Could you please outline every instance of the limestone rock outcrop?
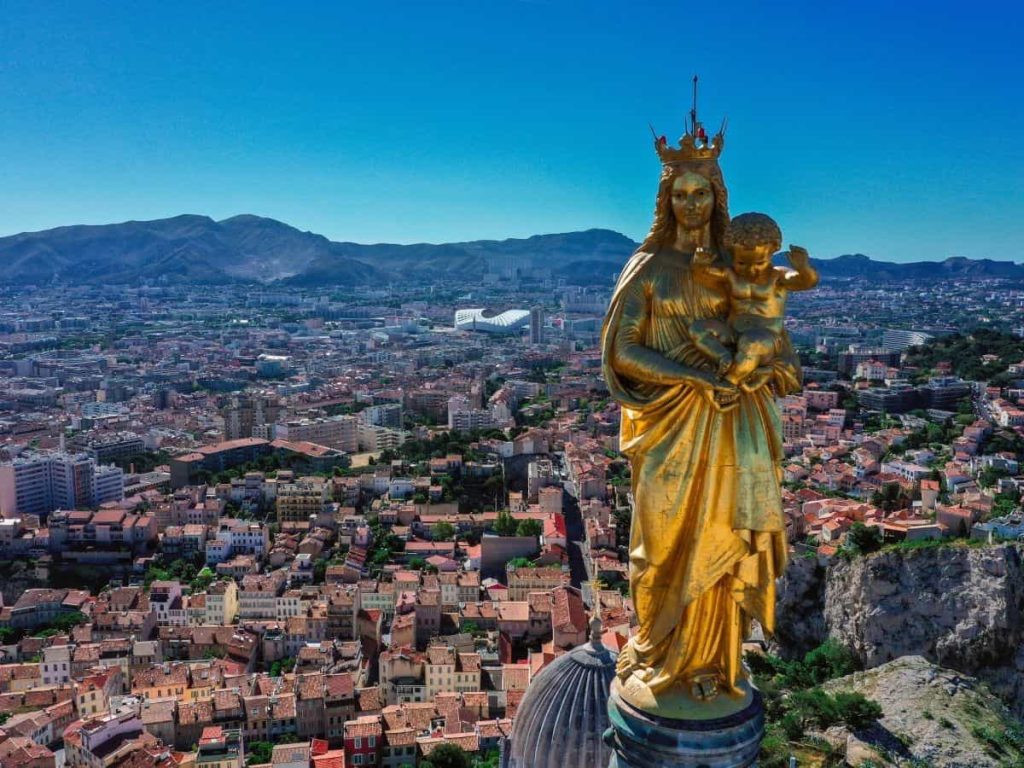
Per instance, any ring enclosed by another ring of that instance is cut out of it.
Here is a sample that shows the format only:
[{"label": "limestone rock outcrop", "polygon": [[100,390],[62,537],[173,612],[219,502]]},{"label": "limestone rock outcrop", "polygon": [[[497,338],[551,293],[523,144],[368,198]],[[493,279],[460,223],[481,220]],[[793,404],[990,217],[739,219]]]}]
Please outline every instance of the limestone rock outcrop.
[{"label": "limestone rock outcrop", "polygon": [[902,656],[921,656],[934,663],[984,678],[1000,696],[1012,703],[1019,715],[1024,711],[1024,547],[1015,543],[990,546],[949,546],[885,551],[848,560],[840,558],[824,569],[811,559],[794,558],[779,588],[777,650],[785,655],[796,657],[830,637],[852,650],[868,670]]},{"label": "limestone rock outcrop", "polygon": [[[907,656],[874,668],[832,681],[824,687],[830,691],[856,691],[877,702],[884,714],[869,730],[846,736],[846,763],[853,765],[866,762],[863,757],[873,752],[888,765],[925,765],[937,768],[997,768],[1008,765],[1020,765],[1024,757],[1024,743],[1008,709],[975,678],[932,664],[920,656]],[[873,757],[869,764],[880,765]]]}]

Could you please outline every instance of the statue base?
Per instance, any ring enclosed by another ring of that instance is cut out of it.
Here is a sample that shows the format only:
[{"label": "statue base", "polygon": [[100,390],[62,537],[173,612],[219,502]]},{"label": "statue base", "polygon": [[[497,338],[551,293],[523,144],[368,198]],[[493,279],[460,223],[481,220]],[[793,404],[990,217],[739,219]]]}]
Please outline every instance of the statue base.
[{"label": "statue base", "polygon": [[635,707],[623,698],[618,681],[612,683],[608,707],[611,728],[605,733],[605,739],[614,752],[608,768],[744,768],[755,765],[764,731],[764,709],[760,694],[751,687],[749,696],[739,701],[740,708],[721,717],[682,718],[653,714]]}]

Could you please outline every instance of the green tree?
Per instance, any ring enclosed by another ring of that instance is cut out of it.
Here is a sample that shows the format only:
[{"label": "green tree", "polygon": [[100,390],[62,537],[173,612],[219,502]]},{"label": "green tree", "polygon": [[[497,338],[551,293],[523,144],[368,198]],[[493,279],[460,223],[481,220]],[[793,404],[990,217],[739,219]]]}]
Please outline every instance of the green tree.
[{"label": "green tree", "polygon": [[906,497],[903,488],[897,483],[887,483],[879,490],[874,493],[871,498],[872,504],[887,512],[893,512],[906,506]]},{"label": "green tree", "polygon": [[[855,656],[844,646],[834,640],[829,639],[824,643],[808,652],[804,657],[802,664],[801,682],[805,685],[817,685],[836,678],[845,676],[858,670],[860,666]],[[798,682],[791,678],[791,685]]]},{"label": "green tree", "polygon": [[860,730],[868,727],[883,715],[882,707],[876,702],[868,699],[860,693],[852,692],[839,692],[834,695],[838,717],[852,730]]},{"label": "green tree", "polygon": [[813,689],[793,691],[786,702],[787,714],[793,715],[803,729],[811,728],[826,729],[840,721],[838,711],[835,700],[827,693],[818,687]]},{"label": "green tree", "polygon": [[21,636],[21,631],[10,627],[0,627],[0,644],[7,644],[16,642]]},{"label": "green tree", "polygon": [[285,673],[290,673],[294,668],[297,660],[293,657],[286,657],[284,658],[273,662],[270,667],[269,673],[271,677],[279,677]]},{"label": "green tree", "polygon": [[882,537],[878,528],[874,526],[868,526],[858,521],[853,523],[846,536],[844,546],[855,554],[868,554],[879,550],[882,545]]},{"label": "green tree", "polygon": [[194,577],[190,584],[190,588],[193,593],[203,592],[212,584],[216,577],[214,572],[206,566]]},{"label": "green tree", "polygon": [[536,565],[528,558],[522,557],[518,557],[510,560],[507,565],[514,568],[532,568]]},{"label": "green tree", "polygon": [[533,519],[525,519],[518,522],[516,530],[516,536],[525,537],[529,536],[538,537],[543,534],[543,525],[540,521]]},{"label": "green tree", "polygon": [[456,744],[446,742],[439,745],[432,750],[426,760],[420,762],[421,768],[473,768],[471,759],[469,754]]},{"label": "green tree", "polygon": [[431,536],[434,541],[449,541],[453,539],[455,534],[455,528],[450,522],[442,520],[434,524],[431,528]]},{"label": "green tree", "polygon": [[72,612],[60,615],[50,622],[50,626],[60,632],[68,632],[73,628],[87,622],[88,618],[82,613],[78,611],[72,611]]},{"label": "green tree", "polygon": [[499,768],[500,762],[500,752],[496,749],[492,749],[482,755],[475,756],[473,760],[473,768]]},{"label": "green tree", "polygon": [[991,517],[1004,517],[1016,511],[1020,501],[1019,493],[1014,489],[1011,493],[997,494],[993,499],[993,503],[991,513]]},{"label": "green tree", "polygon": [[267,741],[252,741],[245,744],[246,752],[246,766],[261,764],[270,763],[274,744]]},{"label": "green tree", "polygon": [[1009,476],[1009,472],[1002,468],[998,468],[991,465],[986,465],[981,471],[978,476],[978,484],[984,488],[990,488],[994,486],[1000,478]]},{"label": "green tree", "polygon": [[508,510],[500,510],[494,525],[495,532],[502,536],[514,536],[518,527],[517,523]]}]

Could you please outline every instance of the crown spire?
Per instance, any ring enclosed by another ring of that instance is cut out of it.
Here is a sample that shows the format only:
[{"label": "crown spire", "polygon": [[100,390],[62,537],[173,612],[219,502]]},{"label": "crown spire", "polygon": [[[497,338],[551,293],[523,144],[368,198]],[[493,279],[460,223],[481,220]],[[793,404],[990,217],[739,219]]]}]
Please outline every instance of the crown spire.
[{"label": "crown spire", "polygon": [[692,105],[690,113],[690,127],[688,132],[695,136],[700,136],[703,132],[703,128],[697,120],[697,100],[698,76],[694,74],[692,83],[693,83]]},{"label": "crown spire", "polygon": [[726,124],[725,119],[717,134],[709,140],[705,128],[698,118],[697,104],[698,86],[698,76],[694,75],[692,82],[692,106],[684,126],[685,131],[678,148],[669,146],[665,136],[658,136],[652,126],[651,130],[655,137],[655,149],[663,164],[672,165],[704,160],[717,160],[724,146],[724,135]]}]

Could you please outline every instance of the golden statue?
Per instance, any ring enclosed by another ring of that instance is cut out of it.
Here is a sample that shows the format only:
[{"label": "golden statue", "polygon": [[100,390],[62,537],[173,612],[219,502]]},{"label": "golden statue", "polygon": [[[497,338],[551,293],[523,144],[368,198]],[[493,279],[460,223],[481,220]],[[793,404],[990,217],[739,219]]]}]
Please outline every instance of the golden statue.
[{"label": "golden statue", "polygon": [[602,330],[603,371],[612,395],[622,405],[621,448],[631,461],[634,508],[630,541],[630,587],[639,627],[618,658],[617,695],[636,708],[668,717],[706,719],[725,716],[749,706],[753,696],[741,659],[741,646],[753,618],[769,633],[774,629],[775,582],[787,560],[780,489],[781,423],[774,397],[800,389],[800,368],[782,324],[787,291],[810,289],[818,281],[804,250],[791,245],[789,258],[795,272],[772,266],[771,257],[781,246],[781,233],[769,217],[749,213],[730,222],[726,189],[718,161],[724,144],[722,132],[709,141],[694,112],[678,149],[657,137],[654,144],[663,165],[652,228],[619,277]]}]

